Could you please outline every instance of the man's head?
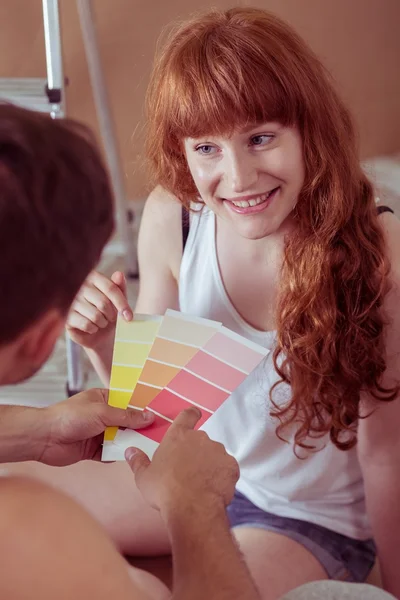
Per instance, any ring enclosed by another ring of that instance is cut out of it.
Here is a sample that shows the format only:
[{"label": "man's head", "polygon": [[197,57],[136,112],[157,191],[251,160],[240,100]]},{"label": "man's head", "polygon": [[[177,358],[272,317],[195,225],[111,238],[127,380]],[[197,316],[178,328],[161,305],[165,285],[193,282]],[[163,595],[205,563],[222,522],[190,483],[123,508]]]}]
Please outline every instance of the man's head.
[{"label": "man's head", "polygon": [[113,229],[113,202],[109,179],[100,154],[92,135],[86,127],[71,120],[54,120],[45,115],[6,104],[0,105],[0,383],[13,382],[28,376],[40,367],[49,355],[60,332],[71,304],[83,281],[99,259],[101,252]]}]

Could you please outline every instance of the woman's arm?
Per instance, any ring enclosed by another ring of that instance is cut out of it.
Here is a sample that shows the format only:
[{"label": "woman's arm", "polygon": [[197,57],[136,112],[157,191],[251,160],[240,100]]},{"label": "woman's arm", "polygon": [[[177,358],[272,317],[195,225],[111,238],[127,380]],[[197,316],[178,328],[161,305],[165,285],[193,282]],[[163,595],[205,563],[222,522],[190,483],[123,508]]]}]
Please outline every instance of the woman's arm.
[{"label": "woman's arm", "polygon": [[[160,188],[156,188],[150,195],[144,208],[139,235],[138,250],[140,277],[140,288],[135,312],[147,314],[163,314],[167,308],[179,308],[178,291],[178,279],[182,254],[181,205],[178,200]],[[99,375],[104,385],[108,387],[110,377],[115,333],[115,324],[117,313],[122,314],[128,320],[132,318],[132,312],[126,298],[126,283],[122,273],[116,271],[110,279],[98,273],[92,272],[82,287],[68,317],[67,329],[73,340],[84,347],[96,371]]]},{"label": "woman's arm", "polygon": [[[378,406],[369,399],[364,398],[364,409],[366,414],[373,410],[372,415],[360,420],[358,436],[358,452],[364,479],[368,514],[371,522],[374,536],[378,549],[378,554],[384,587],[396,597],[400,597],[400,573],[398,555],[398,549],[400,541],[400,396],[393,401],[386,403],[381,401]],[[400,222],[392,215],[383,215],[382,220],[385,226],[392,267],[392,288],[387,296],[385,309],[389,319],[386,335],[387,369],[383,380],[384,386],[393,386],[399,383],[400,377]]]},{"label": "woman's arm", "polygon": [[138,243],[138,254],[140,278],[140,287],[135,312],[147,314],[163,314],[167,308],[179,309],[178,286],[179,273],[182,254],[181,210],[180,201],[158,186],[149,196],[144,209],[140,229]]}]

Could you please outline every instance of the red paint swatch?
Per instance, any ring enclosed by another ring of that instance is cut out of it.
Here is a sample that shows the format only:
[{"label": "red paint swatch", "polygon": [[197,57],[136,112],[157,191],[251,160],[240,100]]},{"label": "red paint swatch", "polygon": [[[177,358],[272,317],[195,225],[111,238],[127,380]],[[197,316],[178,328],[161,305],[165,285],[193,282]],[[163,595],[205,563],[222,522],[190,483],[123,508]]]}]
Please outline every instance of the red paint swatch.
[{"label": "red paint swatch", "polygon": [[140,434],[144,435],[149,438],[158,443],[160,443],[162,439],[168,430],[171,424],[170,422],[155,414],[155,419],[151,425],[142,430],[140,430]]},{"label": "red paint swatch", "polygon": [[[149,404],[148,408],[152,409],[158,413],[172,420],[174,420],[182,410],[192,407],[193,404],[177,396],[168,390],[165,389],[158,394],[158,396]],[[203,410],[202,412],[202,416],[196,425],[196,429],[200,427],[213,413]],[[141,433],[146,434],[146,430],[141,430]]]},{"label": "red paint swatch", "polygon": [[237,370],[212,356],[201,351],[199,351],[190,361],[186,366],[186,369],[231,392],[237,388],[247,376],[247,374]]}]

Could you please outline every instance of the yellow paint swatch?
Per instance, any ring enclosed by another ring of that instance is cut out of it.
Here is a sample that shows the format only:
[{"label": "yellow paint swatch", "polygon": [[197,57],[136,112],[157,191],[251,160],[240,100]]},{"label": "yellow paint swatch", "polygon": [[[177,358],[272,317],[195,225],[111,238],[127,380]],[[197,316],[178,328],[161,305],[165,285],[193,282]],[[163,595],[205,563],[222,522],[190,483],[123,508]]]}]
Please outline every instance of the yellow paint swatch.
[{"label": "yellow paint swatch", "polygon": [[[129,322],[125,321],[122,317],[118,317],[116,328],[110,383],[110,389],[108,399],[108,404],[115,407],[126,409],[139,378],[161,323],[163,317],[151,315],[135,315],[133,320]],[[105,432],[104,441],[113,441],[117,431],[117,427],[109,427]]]},{"label": "yellow paint swatch", "polygon": [[118,364],[132,366],[144,364],[152,346],[146,343],[134,344],[127,342],[118,341],[115,345],[113,357],[113,363]]},{"label": "yellow paint swatch", "polygon": [[113,364],[110,382],[110,392],[114,389],[133,390],[136,386],[136,384],[142,371],[142,367],[132,366],[122,366]]}]

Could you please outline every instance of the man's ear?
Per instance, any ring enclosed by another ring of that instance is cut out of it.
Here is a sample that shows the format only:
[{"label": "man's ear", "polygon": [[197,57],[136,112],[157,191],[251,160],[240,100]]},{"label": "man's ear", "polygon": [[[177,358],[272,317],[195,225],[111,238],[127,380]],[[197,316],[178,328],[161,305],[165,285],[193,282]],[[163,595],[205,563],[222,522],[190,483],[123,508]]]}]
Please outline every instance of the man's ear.
[{"label": "man's ear", "polygon": [[62,333],[65,323],[65,317],[61,315],[59,311],[55,309],[50,309],[36,320],[26,331],[21,334],[18,346],[18,358],[25,363],[30,363],[34,368],[39,369],[45,362],[51,354],[58,338]]}]

